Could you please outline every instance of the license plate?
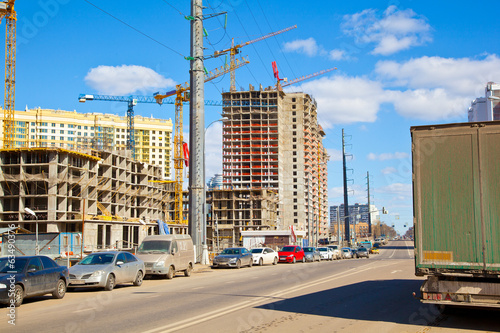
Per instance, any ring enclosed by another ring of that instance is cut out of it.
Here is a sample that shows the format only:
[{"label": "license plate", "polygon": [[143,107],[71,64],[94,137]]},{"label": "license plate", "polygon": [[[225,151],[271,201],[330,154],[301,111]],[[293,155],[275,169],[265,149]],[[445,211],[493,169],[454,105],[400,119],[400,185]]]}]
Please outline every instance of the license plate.
[{"label": "license plate", "polygon": [[70,284],[85,284],[85,281],[83,280],[70,280]]}]

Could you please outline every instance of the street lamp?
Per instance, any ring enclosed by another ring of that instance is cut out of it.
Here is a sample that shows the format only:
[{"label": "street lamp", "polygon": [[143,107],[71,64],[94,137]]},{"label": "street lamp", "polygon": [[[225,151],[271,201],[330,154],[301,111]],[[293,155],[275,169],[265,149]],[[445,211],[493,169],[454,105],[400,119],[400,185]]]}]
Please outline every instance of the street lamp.
[{"label": "street lamp", "polygon": [[38,235],[38,221],[37,216],[31,209],[27,208],[25,208],[25,212],[35,217],[36,221],[36,236],[35,253],[37,255],[39,255]]}]

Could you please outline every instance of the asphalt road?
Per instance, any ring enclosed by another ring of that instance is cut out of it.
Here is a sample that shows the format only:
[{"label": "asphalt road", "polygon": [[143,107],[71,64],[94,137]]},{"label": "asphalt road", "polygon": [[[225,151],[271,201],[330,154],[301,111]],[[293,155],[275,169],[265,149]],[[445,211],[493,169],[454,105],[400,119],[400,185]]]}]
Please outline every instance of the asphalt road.
[{"label": "asphalt road", "polygon": [[7,321],[8,308],[0,308],[0,332],[174,332],[310,332],[314,331],[337,332],[471,332],[500,331],[499,311],[466,310],[443,315],[431,306],[420,303],[412,297],[412,291],[418,292],[423,279],[414,276],[413,245],[410,241],[394,241],[385,246],[378,255],[371,255],[369,259],[356,259],[316,263],[283,264],[239,269],[199,269],[189,278],[179,275],[172,280],[146,280],[141,287],[121,286],[110,292],[95,290],[81,290],[67,293],[63,300],[52,299],[48,296],[26,299],[24,304],[16,311],[16,326],[9,325]]}]

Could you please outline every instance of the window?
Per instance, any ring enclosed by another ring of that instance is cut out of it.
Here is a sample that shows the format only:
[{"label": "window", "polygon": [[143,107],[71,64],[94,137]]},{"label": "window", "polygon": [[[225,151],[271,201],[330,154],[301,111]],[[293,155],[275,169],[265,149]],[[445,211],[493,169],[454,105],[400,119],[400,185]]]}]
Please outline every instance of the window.
[{"label": "window", "polygon": [[298,128],[297,127],[295,124],[291,127],[294,129]]},{"label": "window", "polygon": [[295,111],[291,113],[293,114],[291,115],[296,116],[296,112]]},{"label": "window", "polygon": [[88,126],[84,126],[84,130],[88,130]]},{"label": "window", "polygon": [[54,123],[52,123],[51,126],[54,127],[57,125]]},{"label": "window", "polygon": [[294,223],[298,223],[298,219],[294,219]]},{"label": "window", "polygon": [[118,261],[122,261],[124,263],[128,262],[127,261],[125,255],[125,253],[119,253],[117,257],[116,263],[117,262],[118,264]]},{"label": "window", "polygon": [[293,138],[293,142],[297,142],[297,139],[295,138]]},{"label": "window", "polygon": [[296,156],[297,154],[297,152],[295,151],[293,151],[293,156]]},{"label": "window", "polygon": [[296,189],[298,188],[297,185],[293,185],[293,188]]},{"label": "window", "polygon": [[31,129],[31,132],[34,133],[35,133],[35,129]]},{"label": "window", "polygon": [[64,128],[64,124],[61,123],[60,126],[62,128]]},{"label": "window", "polygon": [[39,271],[43,269],[41,261],[39,257],[36,257],[31,259],[28,266],[28,270],[34,269],[35,271]]},{"label": "window", "polygon": [[292,106],[292,109],[296,109],[296,105],[294,103]]},{"label": "window", "polygon": [[69,124],[68,127],[70,128],[74,128],[74,125],[73,124]]},{"label": "window", "polygon": [[294,136],[298,134],[297,133],[296,131],[293,131],[293,134]]},{"label": "window", "polygon": [[296,212],[294,212],[294,216],[298,216],[298,213]]},{"label": "window", "polygon": [[31,126],[35,126],[35,122],[31,122]]},{"label": "window", "polygon": [[64,139],[64,137],[61,136],[60,139],[62,142]]},{"label": "window", "polygon": [[295,171],[293,171],[293,176],[296,176],[297,174],[297,172]]},{"label": "window", "polygon": [[64,134],[64,130],[60,130],[60,134]]},{"label": "window", "polygon": [[293,201],[295,203],[297,203],[297,198],[294,198]]},{"label": "window", "polygon": [[56,132],[57,131],[53,129],[52,128],[51,133],[55,134]]},{"label": "window", "polygon": [[297,149],[297,145],[293,145],[293,149]]},{"label": "window", "polygon": [[296,98],[292,98],[292,102],[295,103],[296,102]]},{"label": "window", "polygon": [[295,207],[292,209],[297,210],[297,205],[292,206]]},{"label": "window", "polygon": [[293,192],[293,195],[296,196],[297,196],[297,192]]},{"label": "window", "polygon": [[293,162],[296,163],[297,162],[297,158],[293,158]]}]

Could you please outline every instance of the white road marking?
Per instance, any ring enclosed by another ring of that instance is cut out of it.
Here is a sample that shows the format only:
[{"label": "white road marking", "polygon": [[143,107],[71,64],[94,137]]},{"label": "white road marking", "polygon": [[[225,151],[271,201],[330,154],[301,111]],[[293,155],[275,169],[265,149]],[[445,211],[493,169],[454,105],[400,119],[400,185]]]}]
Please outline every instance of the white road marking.
[{"label": "white road marking", "polygon": [[399,272],[402,272],[402,270],[395,270],[390,273],[392,274]]},{"label": "white road marking", "polygon": [[389,258],[392,258],[394,255],[396,251],[396,249],[394,249],[392,254],[391,254]]},{"label": "white road marking", "polygon": [[154,295],[147,297],[149,298],[153,298],[161,296],[159,294],[158,295]]},{"label": "white road marking", "polygon": [[202,286],[198,287],[192,288],[192,290],[196,290],[204,288],[205,287]]},{"label": "white road marking", "polygon": [[236,281],[227,281],[224,283],[228,284],[233,283]]},{"label": "white road marking", "polygon": [[[413,258],[413,257],[410,251],[410,248],[407,246],[408,253],[409,257],[412,258]],[[406,243],[406,242],[405,240],[405,245],[408,245]]]},{"label": "white road marking", "polygon": [[89,308],[85,309],[74,311],[71,313],[76,313],[89,311],[96,310],[96,308]]},{"label": "white road marking", "polygon": [[354,268],[348,270],[328,277],[322,278],[310,283],[300,286],[294,286],[290,288],[272,293],[268,295],[262,296],[236,304],[205,313],[173,323],[164,326],[158,327],[148,331],[142,333],[164,332],[163,333],[176,331],[228,314],[248,307],[255,306],[260,303],[264,302],[270,298],[281,297],[287,294],[295,292],[321,284],[352,275],[375,268],[383,267],[398,264],[398,262],[392,262],[382,266],[370,267],[375,265],[376,261],[366,264],[364,269]]}]

